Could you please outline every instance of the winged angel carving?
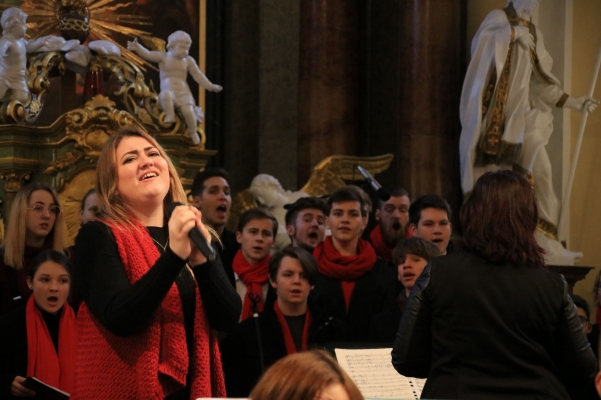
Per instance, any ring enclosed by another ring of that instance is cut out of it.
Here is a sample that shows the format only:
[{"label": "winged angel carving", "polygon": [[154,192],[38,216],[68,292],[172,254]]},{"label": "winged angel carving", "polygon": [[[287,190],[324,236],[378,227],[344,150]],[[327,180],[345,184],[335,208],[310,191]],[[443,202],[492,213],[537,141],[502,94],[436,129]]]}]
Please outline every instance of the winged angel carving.
[{"label": "winged angel carving", "polygon": [[242,191],[233,199],[230,217],[228,221],[228,229],[236,231],[239,218],[242,213],[254,207],[263,207],[272,213],[278,221],[279,225],[275,248],[280,249],[291,243],[285,228],[285,212],[284,205],[295,202],[298,198],[310,196],[325,197],[336,189],[355,181],[362,181],[363,178],[357,169],[358,164],[374,175],[387,170],[394,157],[391,153],[372,157],[363,157],[339,155],[333,155],[323,160],[315,167],[309,180],[300,190],[294,192],[284,189],[276,178],[267,174],[259,174],[253,180],[249,188]]}]

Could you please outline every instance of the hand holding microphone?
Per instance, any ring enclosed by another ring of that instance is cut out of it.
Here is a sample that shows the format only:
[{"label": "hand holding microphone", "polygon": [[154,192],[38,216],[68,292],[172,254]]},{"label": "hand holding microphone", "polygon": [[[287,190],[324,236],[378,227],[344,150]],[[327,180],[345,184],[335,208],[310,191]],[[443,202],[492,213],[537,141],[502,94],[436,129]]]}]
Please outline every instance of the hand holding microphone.
[{"label": "hand holding microphone", "polygon": [[[196,221],[200,219],[200,212],[192,207],[187,207],[177,201],[169,205],[167,209],[167,215],[169,219],[169,227],[170,247],[172,251],[182,259],[189,259],[195,265],[201,264],[205,260],[194,256],[195,250],[190,244],[190,240],[203,256],[209,261],[213,262],[216,257],[216,253],[210,244],[210,239],[207,239],[208,233],[205,227],[206,236],[197,225]],[[184,206],[179,208],[177,206]]]}]

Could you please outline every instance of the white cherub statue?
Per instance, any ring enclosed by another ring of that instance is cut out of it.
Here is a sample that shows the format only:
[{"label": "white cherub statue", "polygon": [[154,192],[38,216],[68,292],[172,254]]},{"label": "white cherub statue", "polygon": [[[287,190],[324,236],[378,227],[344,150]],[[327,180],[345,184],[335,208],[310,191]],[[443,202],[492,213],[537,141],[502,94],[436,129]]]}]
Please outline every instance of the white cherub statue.
[{"label": "white cherub statue", "polygon": [[284,189],[279,181],[274,177],[268,174],[258,174],[252,181],[249,190],[255,198],[259,205],[265,208],[273,214],[278,222],[278,232],[275,239],[275,249],[280,250],[284,247],[290,244],[290,238],[286,230],[285,218],[286,210],[283,205],[294,203],[298,198],[310,196],[301,190],[301,191],[292,192]]},{"label": "white cherub statue", "polygon": [[25,39],[27,14],[18,8],[12,7],[5,10],[2,14],[0,21],[3,31],[3,35],[0,39],[0,100],[6,96],[8,100],[17,100],[21,102],[26,102],[29,97],[29,91],[27,83],[26,71],[27,63],[27,53],[36,51],[43,47],[48,41],[48,37],[44,37],[33,40],[29,40]]},{"label": "white cherub statue", "polygon": [[218,92],[222,91],[222,86],[211,83],[199,68],[196,62],[188,53],[192,42],[190,37],[186,32],[177,31],[168,36],[167,51],[150,51],[138,43],[136,38],[133,42],[127,42],[127,48],[146,60],[158,63],[160,72],[160,86],[159,103],[165,114],[165,123],[175,122],[175,107],[179,108],[184,117],[189,135],[194,144],[200,143],[200,138],[196,130],[198,123],[202,121],[203,115],[202,110],[196,104],[186,80],[189,72],[196,82],[208,91]]}]

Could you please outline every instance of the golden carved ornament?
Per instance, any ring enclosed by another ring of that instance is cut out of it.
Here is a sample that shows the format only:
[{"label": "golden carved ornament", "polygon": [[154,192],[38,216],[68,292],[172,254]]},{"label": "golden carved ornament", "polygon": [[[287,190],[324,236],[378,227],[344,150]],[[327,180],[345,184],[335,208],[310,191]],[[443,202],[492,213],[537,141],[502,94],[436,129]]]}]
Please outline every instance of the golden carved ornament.
[{"label": "golden carved ornament", "polygon": [[48,52],[37,54],[31,57],[27,73],[27,80],[29,91],[29,98],[26,102],[22,103],[16,100],[11,101],[0,104],[0,123],[4,124],[33,122],[38,116],[41,110],[50,84],[49,79],[52,73],[63,73],[65,69],[63,56],[58,52]]},{"label": "golden carved ornament", "polygon": [[81,225],[80,212],[82,200],[87,191],[95,186],[95,179],[96,177],[95,168],[91,168],[77,174],[71,181],[65,182],[61,192],[59,193],[59,197],[63,213],[63,217],[67,230],[66,240],[67,245],[72,244],[79,231]]},{"label": "golden carved ornament", "polygon": [[[117,90],[113,93],[120,98],[125,107],[132,115],[136,115],[142,124],[151,128],[163,137],[181,135],[185,130],[184,118],[180,115],[179,111],[176,113],[177,117],[175,123],[164,123],[165,113],[161,111],[158,100],[158,95],[155,90],[152,80],[148,86],[145,81],[145,75],[135,64],[121,57],[109,56],[99,56],[91,63],[96,63],[104,72],[111,75],[116,81]],[[200,150],[205,150],[206,136],[204,131],[200,126],[196,129],[202,141],[194,148]]]},{"label": "golden carved ornament", "polygon": [[[394,157],[391,153],[378,156],[366,157],[339,155],[329,156],[316,165],[309,180],[300,190],[306,193],[310,196],[322,196],[327,195],[339,188],[345,186],[347,182],[365,180],[356,167],[360,165],[374,175],[384,171],[388,168]],[[245,189],[240,192],[232,199],[232,203],[230,211],[230,216],[227,223],[227,228],[235,232],[237,229],[238,220],[242,213],[259,205],[251,193],[249,189]]]},{"label": "golden carved ornament", "polygon": [[5,181],[5,189],[7,193],[16,193],[21,187],[23,183],[28,181],[31,176],[31,171],[6,170],[8,171],[0,171],[0,180]]},{"label": "golden carved ornament", "polygon": [[86,103],[83,108],[73,110],[67,113],[65,119],[65,139],[75,141],[74,149],[68,152],[49,163],[49,167],[43,173],[53,175],[73,165],[82,159],[95,163],[105,142],[111,134],[116,132],[123,126],[136,122],[132,115],[125,111],[121,111],[115,108],[115,103],[105,96],[97,95]]},{"label": "golden carved ornament", "polygon": [[[131,6],[133,2],[127,2],[120,0],[24,0],[19,8],[28,15],[27,22],[28,31],[33,39],[49,35],[59,35],[67,39],[77,38],[83,43],[90,33],[90,40],[107,40],[119,47],[122,56],[141,66],[144,65],[151,68],[156,69],[153,65],[133,53],[113,38],[116,33],[123,34],[133,38],[144,35],[150,35],[150,33],[137,28],[151,25],[148,17],[135,14],[121,9]],[[0,12],[10,7],[14,7],[14,4],[0,4]]]}]

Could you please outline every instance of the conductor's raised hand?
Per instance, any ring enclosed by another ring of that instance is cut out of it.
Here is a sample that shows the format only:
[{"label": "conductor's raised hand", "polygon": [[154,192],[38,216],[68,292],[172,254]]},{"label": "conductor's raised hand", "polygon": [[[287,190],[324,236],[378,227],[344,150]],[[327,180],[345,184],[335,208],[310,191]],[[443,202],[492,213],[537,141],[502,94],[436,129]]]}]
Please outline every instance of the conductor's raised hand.
[{"label": "conductor's raised hand", "polygon": [[191,229],[198,227],[206,240],[210,242],[210,235],[207,229],[201,222],[201,213],[193,206],[180,205],[174,208],[168,223],[169,235],[169,246],[173,252],[181,258],[189,261],[190,265],[195,266],[206,262],[206,258],[191,241],[188,235]]}]

